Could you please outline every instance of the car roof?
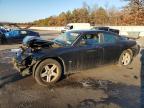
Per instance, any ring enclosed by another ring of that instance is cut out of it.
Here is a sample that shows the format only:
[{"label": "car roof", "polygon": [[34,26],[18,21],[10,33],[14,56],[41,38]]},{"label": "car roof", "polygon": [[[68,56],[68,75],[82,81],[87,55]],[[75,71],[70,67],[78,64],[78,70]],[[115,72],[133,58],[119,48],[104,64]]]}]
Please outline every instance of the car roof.
[{"label": "car roof", "polygon": [[117,35],[119,35],[112,32],[103,30],[95,30],[91,29],[89,30],[72,30],[68,32],[72,32],[83,33],[91,33],[100,32],[105,33],[109,33]]},{"label": "car roof", "polygon": [[34,32],[34,31],[26,29],[14,29],[9,32],[14,31],[27,31]]}]

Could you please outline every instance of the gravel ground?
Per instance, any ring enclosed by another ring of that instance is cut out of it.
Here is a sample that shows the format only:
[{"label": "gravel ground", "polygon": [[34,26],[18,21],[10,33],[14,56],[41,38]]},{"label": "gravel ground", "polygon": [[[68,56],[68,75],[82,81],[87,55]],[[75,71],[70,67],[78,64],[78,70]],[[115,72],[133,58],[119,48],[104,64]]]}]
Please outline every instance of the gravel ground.
[{"label": "gravel ground", "polygon": [[21,77],[17,71],[13,67],[11,60],[14,54],[9,50],[5,50],[7,49],[16,48],[20,45],[8,45],[4,46],[0,46],[1,51],[0,52],[0,108],[140,108],[140,97],[142,77],[142,69],[141,65],[140,56],[136,57],[131,65],[127,67],[122,67],[115,65],[110,65],[87,70],[70,75],[65,78],[56,84],[52,86],[48,87],[43,87],[38,85],[35,81],[32,76],[25,77]]}]

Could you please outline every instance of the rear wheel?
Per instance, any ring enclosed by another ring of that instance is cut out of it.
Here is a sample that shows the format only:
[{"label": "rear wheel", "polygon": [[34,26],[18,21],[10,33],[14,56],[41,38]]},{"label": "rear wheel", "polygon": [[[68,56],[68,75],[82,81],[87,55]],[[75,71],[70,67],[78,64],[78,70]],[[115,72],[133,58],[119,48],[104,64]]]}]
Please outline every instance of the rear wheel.
[{"label": "rear wheel", "polygon": [[123,52],[120,57],[119,62],[120,65],[123,66],[129,66],[127,65],[131,64],[133,57],[132,59],[132,55],[131,51],[127,50],[123,51]]},{"label": "rear wheel", "polygon": [[43,61],[38,65],[38,67],[36,69],[35,74],[34,76],[37,83],[41,85],[46,86],[54,83],[58,81],[60,78],[62,74],[62,68],[60,64],[60,63],[55,60],[51,59],[47,59]]}]

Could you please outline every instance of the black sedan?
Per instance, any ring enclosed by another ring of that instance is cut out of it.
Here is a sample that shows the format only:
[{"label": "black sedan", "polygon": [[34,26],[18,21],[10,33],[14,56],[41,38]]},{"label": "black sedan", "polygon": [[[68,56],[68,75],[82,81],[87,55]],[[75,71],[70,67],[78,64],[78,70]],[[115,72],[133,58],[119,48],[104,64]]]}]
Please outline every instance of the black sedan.
[{"label": "black sedan", "polygon": [[36,81],[41,85],[45,85],[45,86],[56,82],[60,79],[62,75],[71,73],[76,72],[79,70],[87,69],[102,65],[114,63],[122,66],[126,66],[130,64],[132,62],[133,58],[133,57],[137,55],[139,51],[139,47],[136,42],[132,40],[128,40],[128,39],[118,35],[111,32],[99,30],[88,30],[84,31],[70,31],[62,34],[57,38],[53,40],[47,41],[43,40],[40,38],[30,37],[26,37],[23,41],[23,46],[21,46],[21,48],[17,53],[14,59],[14,64],[21,74],[24,75],[30,74],[32,73]]},{"label": "black sedan", "polygon": [[40,36],[39,33],[29,30],[22,29],[18,29],[16,30],[12,30],[8,32],[3,33],[3,36],[0,37],[0,43],[4,44],[5,43],[21,43],[23,39],[27,36],[34,36],[39,37]]}]

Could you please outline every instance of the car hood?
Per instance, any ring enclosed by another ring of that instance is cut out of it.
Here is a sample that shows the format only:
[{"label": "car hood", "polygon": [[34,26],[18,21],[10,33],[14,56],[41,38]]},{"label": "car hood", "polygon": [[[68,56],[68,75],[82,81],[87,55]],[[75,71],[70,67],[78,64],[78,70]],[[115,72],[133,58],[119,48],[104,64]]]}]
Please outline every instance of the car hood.
[{"label": "car hood", "polygon": [[33,48],[40,47],[48,47],[54,44],[55,43],[51,41],[43,40],[42,38],[34,36],[28,36],[24,38],[23,41],[23,45],[29,47]]},{"label": "car hood", "polygon": [[5,36],[9,36],[9,34],[11,33],[7,32],[3,34],[5,34]]}]

